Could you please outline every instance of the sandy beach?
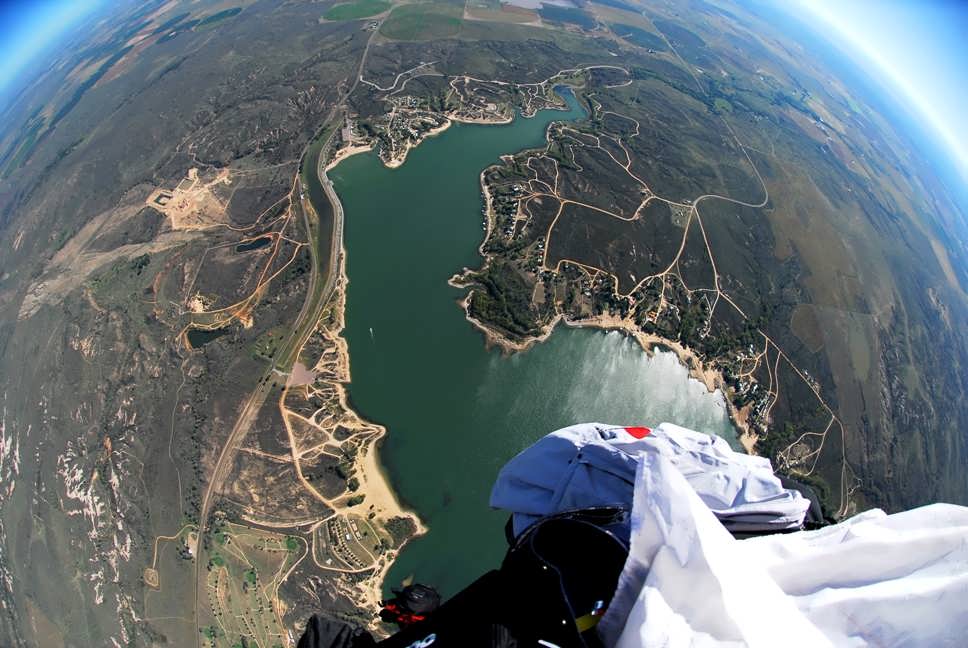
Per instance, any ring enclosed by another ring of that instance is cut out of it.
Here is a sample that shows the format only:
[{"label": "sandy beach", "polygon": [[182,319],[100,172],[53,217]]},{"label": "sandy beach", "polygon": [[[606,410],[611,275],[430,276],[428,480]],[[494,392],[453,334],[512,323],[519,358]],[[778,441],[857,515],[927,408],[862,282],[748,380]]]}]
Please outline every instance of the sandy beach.
[{"label": "sandy beach", "polygon": [[396,153],[394,156],[387,158],[382,150],[380,154],[382,160],[387,168],[397,168],[403,165],[410,151],[421,143],[425,138],[437,136],[447,130],[453,123],[451,119],[447,118],[445,122],[440,126],[423,133],[421,137],[414,142],[406,142],[402,150]]},{"label": "sandy beach", "polygon": [[[401,517],[411,519],[415,528],[414,538],[425,533],[427,529],[415,512],[408,510],[402,506],[391,487],[387,476],[379,460],[378,443],[387,433],[386,427],[363,420],[348,404],[347,387],[351,379],[350,362],[347,342],[344,337],[346,286],[348,282],[345,263],[346,255],[345,245],[341,244],[341,260],[338,266],[339,275],[334,296],[336,302],[334,310],[335,319],[326,333],[336,348],[336,357],[327,368],[322,360],[313,370],[320,373],[328,370],[329,383],[334,389],[340,408],[346,415],[344,422],[350,428],[366,435],[354,460],[354,473],[360,481],[356,494],[364,495],[367,509],[376,514],[375,522],[384,522]],[[373,564],[372,577],[358,583],[352,595],[359,606],[372,611],[375,619],[380,607],[384,579],[401,548],[397,548],[381,554]],[[354,513],[354,508],[336,506],[337,512],[347,514]],[[349,155],[371,150],[367,147],[355,147]],[[379,625],[374,620],[371,630],[381,632]]]},{"label": "sandy beach", "polygon": [[[721,371],[707,367],[693,350],[676,341],[670,340],[657,335],[644,333],[630,320],[604,314],[579,320],[570,320],[560,313],[541,328],[539,333],[520,341],[511,340],[470,315],[469,306],[472,291],[457,303],[464,309],[466,320],[483,333],[487,345],[499,347],[508,355],[526,350],[533,345],[547,340],[560,321],[567,326],[582,328],[588,327],[604,330],[619,330],[635,338],[645,352],[652,356],[655,346],[661,346],[675,353],[680,362],[689,370],[689,376],[702,383],[710,393],[721,390],[725,383]],[[737,428],[739,441],[749,454],[756,454],[755,446],[759,438],[750,428],[747,421],[748,410],[738,410],[729,399],[724,397],[730,419]],[[477,250],[484,259],[481,269],[487,268],[491,258],[484,252],[484,246],[489,239],[494,226],[495,218],[491,193],[485,181],[485,170],[480,173],[480,184],[485,205],[486,233]],[[466,282],[461,278],[473,270],[465,268],[463,272],[453,276],[447,283],[457,288],[467,288],[474,282]]]},{"label": "sandy beach", "polygon": [[336,373],[340,380],[334,383],[340,407],[358,421],[362,427],[374,431],[356,457],[356,465],[361,476],[360,494],[366,494],[366,501],[371,504],[387,519],[394,517],[408,517],[412,518],[418,530],[417,535],[424,532],[425,528],[415,513],[404,508],[399,502],[378,459],[377,443],[386,433],[386,427],[365,421],[351,407],[348,402],[346,386],[351,380],[351,368],[348,347],[342,333],[345,326],[345,291],[347,282],[345,264],[346,252],[344,247],[341,255],[342,260],[339,266],[340,277],[338,287],[338,297],[337,320],[331,333],[337,338],[337,366]]},{"label": "sandy beach", "polygon": [[371,144],[359,145],[353,145],[341,148],[334,154],[332,158],[327,164],[325,168],[327,172],[336,167],[340,162],[349,157],[354,155],[368,152],[374,150],[374,144],[370,143]]},{"label": "sandy beach", "polygon": [[449,113],[448,116],[451,120],[462,123],[475,124],[495,125],[511,123],[514,118],[510,116],[501,118],[483,118],[467,117],[456,114]]},{"label": "sandy beach", "polygon": [[[546,341],[560,322],[569,327],[620,331],[635,338],[645,353],[652,356],[657,345],[675,353],[680,363],[688,369],[690,377],[702,383],[710,393],[723,389],[725,383],[721,371],[706,366],[694,351],[678,342],[653,334],[644,333],[635,326],[634,322],[609,315],[601,315],[579,320],[570,320],[561,313],[541,328],[541,332],[520,341],[511,340],[470,315],[469,310],[470,292],[466,297],[458,302],[464,310],[466,320],[483,333],[487,345],[498,347],[508,355],[526,350],[535,344]],[[729,417],[738,430],[738,439],[748,454],[756,454],[755,446],[759,436],[749,428],[747,420],[748,408],[739,411],[729,399],[724,397]],[[452,278],[449,283],[455,287],[462,288],[468,286]]]},{"label": "sandy beach", "polygon": [[[446,121],[440,126],[423,133],[418,140],[405,143],[402,149],[392,156],[387,156],[381,151],[381,158],[387,168],[398,168],[405,162],[410,150],[418,146],[424,139],[440,135],[455,123],[495,125],[511,123],[513,117],[497,118],[493,119],[466,117],[456,113],[445,113]],[[372,150],[372,144],[365,150]]]}]

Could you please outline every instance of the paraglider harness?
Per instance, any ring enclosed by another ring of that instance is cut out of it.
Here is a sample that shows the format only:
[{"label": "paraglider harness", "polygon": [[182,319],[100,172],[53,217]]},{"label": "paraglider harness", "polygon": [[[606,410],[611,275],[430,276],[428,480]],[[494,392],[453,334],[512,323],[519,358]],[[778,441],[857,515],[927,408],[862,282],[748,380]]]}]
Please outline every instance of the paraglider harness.
[{"label": "paraglider harness", "polygon": [[[393,591],[395,597],[382,602],[381,619],[400,628],[396,633],[378,642],[364,630],[316,615],[311,618],[297,648],[451,648],[501,648],[541,646],[548,648],[598,648],[603,645],[596,628],[612,601],[629,549],[626,542],[630,511],[620,506],[606,506],[561,512],[541,519],[515,536],[511,518],[504,530],[510,546],[499,569],[488,572],[441,605],[439,593],[429,587],[417,584]],[[802,528],[810,529],[825,526],[828,522],[811,487],[782,476],[783,486],[799,490],[811,503]],[[757,533],[732,533],[736,537],[749,537]]]},{"label": "paraglider harness", "polygon": [[545,646],[550,647],[596,647],[602,645],[593,629],[607,609],[629,550],[613,531],[627,522],[628,512],[620,507],[602,507],[561,513],[541,519],[514,539],[509,523],[506,532],[510,545],[500,569],[488,572],[442,605],[436,590],[419,584],[392,591],[395,597],[382,602],[381,620],[398,625],[399,632],[378,643],[366,632],[352,630],[342,624],[313,616],[298,648],[362,648],[373,646],[392,648]]},{"label": "paraglider harness", "polygon": [[440,606],[440,595],[435,589],[421,584],[413,584],[400,589],[392,589],[395,598],[381,601],[381,610],[379,616],[384,622],[395,624],[401,628],[404,628],[426,619],[429,614]]}]

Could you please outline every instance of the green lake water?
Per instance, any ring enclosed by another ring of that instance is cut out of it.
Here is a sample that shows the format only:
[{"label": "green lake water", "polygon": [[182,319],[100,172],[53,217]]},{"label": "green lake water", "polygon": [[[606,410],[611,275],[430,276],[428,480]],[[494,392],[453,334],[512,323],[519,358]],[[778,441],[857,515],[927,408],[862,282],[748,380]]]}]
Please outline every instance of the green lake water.
[{"label": "green lake water", "polygon": [[447,285],[448,278],[465,266],[478,267],[481,261],[477,248],[483,237],[479,173],[502,155],[543,144],[546,126],[553,120],[581,118],[584,113],[569,93],[569,111],[544,111],[530,119],[516,118],[510,125],[456,125],[412,151],[402,168],[386,169],[374,153],[350,157],[329,173],[344,206],[348,285],[345,335],[349,346],[352,379],[348,394],[359,415],[388,427],[379,455],[402,502],[418,512],[430,532],[408,544],[391,570],[385,587],[397,586],[406,576],[438,587],[446,597],[499,563],[506,548],[502,530],[507,515],[487,508],[489,490],[502,463],[544,434],[573,423],[590,421],[651,425],[667,420],[734,439],[721,394],[709,394],[668,351],[649,358],[634,341],[619,333],[559,327],[548,341],[511,358],[486,349],[482,335],[468,323],[456,302],[464,293]]}]

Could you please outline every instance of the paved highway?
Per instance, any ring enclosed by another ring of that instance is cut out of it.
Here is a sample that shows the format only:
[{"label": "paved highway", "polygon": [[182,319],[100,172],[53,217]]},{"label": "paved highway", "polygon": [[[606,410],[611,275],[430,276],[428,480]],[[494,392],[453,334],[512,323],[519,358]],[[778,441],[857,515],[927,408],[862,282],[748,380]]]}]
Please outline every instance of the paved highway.
[{"label": "paved highway", "polygon": [[[324,122],[323,130],[330,128],[330,134],[320,148],[315,165],[315,171],[331,205],[333,220],[333,230],[329,242],[329,260],[324,280],[320,286],[320,244],[319,237],[320,219],[297,176],[290,194],[290,201],[294,219],[300,216],[308,238],[311,261],[310,281],[305,301],[293,325],[292,333],[280,348],[273,362],[260,379],[256,387],[244,404],[237,420],[221,450],[201,501],[198,529],[198,549],[195,565],[195,594],[194,599],[195,625],[198,626],[198,607],[200,594],[205,585],[205,572],[200,569],[204,556],[203,540],[215,495],[229,475],[241,443],[271,391],[271,376],[277,369],[288,374],[295,362],[301,349],[312,334],[337,285],[342,254],[343,210],[325,170],[328,154],[348,97],[358,85],[373,38],[372,34],[365,48],[353,83],[333,107]],[[303,157],[309,153],[314,139],[306,147]],[[201,634],[196,634],[196,646],[200,646]]]}]

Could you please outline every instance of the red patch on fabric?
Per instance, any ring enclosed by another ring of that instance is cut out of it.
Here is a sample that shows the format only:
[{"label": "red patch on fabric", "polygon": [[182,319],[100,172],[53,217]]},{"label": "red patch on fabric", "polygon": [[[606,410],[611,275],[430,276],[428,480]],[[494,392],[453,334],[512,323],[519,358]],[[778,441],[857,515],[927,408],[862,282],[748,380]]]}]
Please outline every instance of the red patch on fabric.
[{"label": "red patch on fabric", "polygon": [[624,429],[632,436],[637,439],[641,439],[651,434],[651,429],[647,427],[625,427]]}]

